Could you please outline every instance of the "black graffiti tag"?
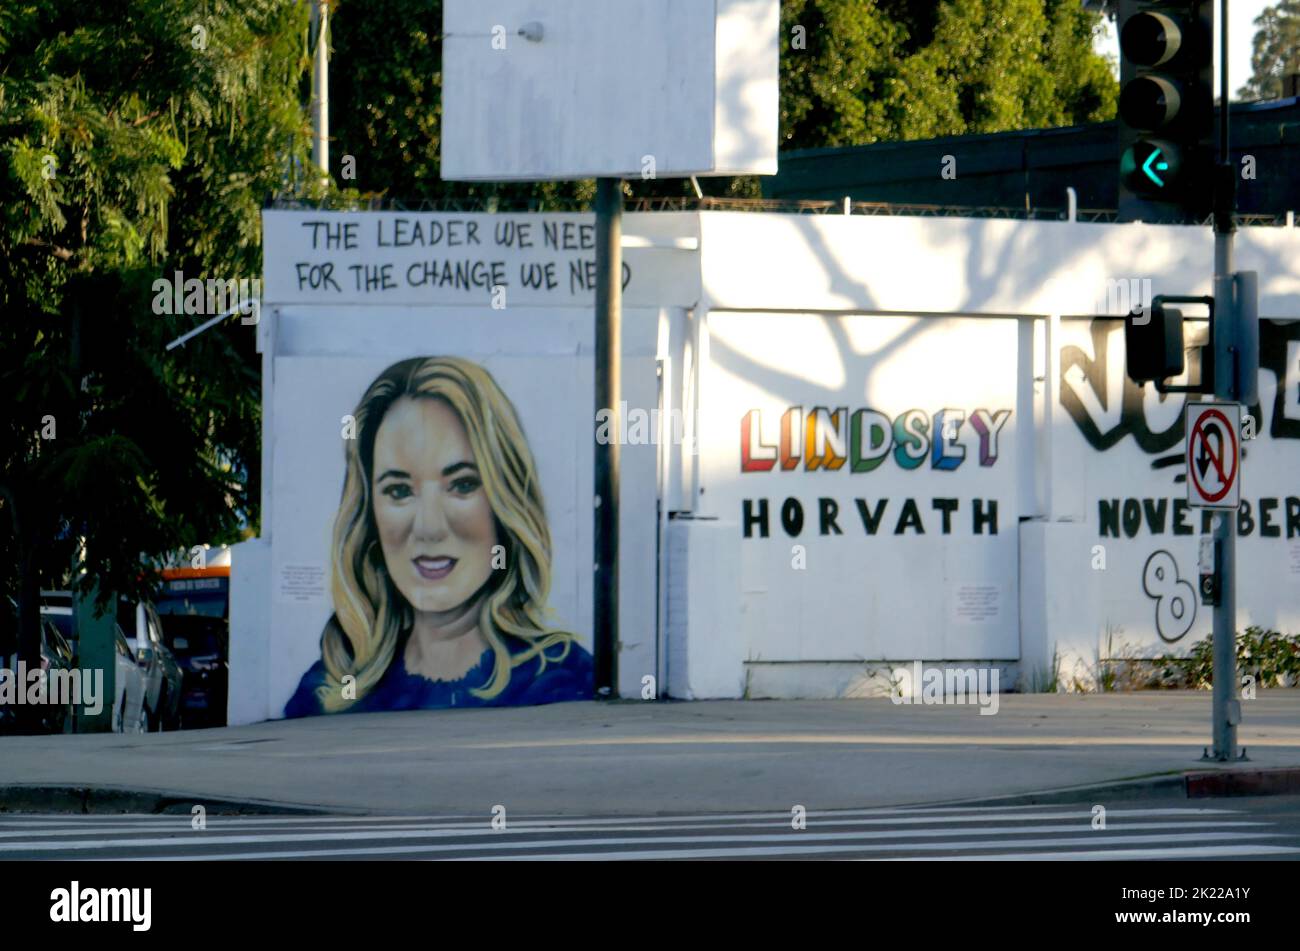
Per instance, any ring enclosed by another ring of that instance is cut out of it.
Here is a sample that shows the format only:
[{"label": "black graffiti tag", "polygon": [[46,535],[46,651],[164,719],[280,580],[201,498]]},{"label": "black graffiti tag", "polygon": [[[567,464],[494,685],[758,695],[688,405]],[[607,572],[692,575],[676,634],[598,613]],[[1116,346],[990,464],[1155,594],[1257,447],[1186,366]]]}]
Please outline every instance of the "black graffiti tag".
[{"label": "black graffiti tag", "polygon": [[[1121,331],[1123,318],[1102,317],[1091,321],[1092,357],[1079,347],[1069,345],[1062,347],[1059,386],[1061,404],[1092,448],[1103,452],[1131,433],[1141,450],[1149,454],[1165,453],[1184,438],[1184,414],[1172,414],[1170,427],[1156,432],[1149,427],[1143,407],[1143,390],[1126,377],[1122,362],[1110,367],[1108,348],[1110,334]],[[1271,372],[1278,382],[1270,414],[1269,436],[1276,439],[1300,439],[1300,419],[1286,417],[1286,403],[1290,390],[1300,385],[1300,366],[1288,364],[1288,357],[1300,340],[1300,321],[1260,321],[1260,369]],[[1257,421],[1263,417],[1259,403],[1246,408]],[[1182,398],[1173,394],[1160,400],[1160,405]]]},{"label": "black graffiti tag", "polygon": [[[1095,358],[1090,358],[1081,348],[1070,345],[1062,348],[1059,387],[1061,403],[1092,447],[1103,452],[1131,433],[1142,450],[1149,454],[1165,452],[1182,441],[1184,425],[1182,414],[1174,414],[1170,428],[1154,433],[1148,426],[1143,407],[1143,391],[1126,376],[1122,363],[1111,368],[1108,358],[1108,337],[1122,327],[1122,319],[1098,318],[1091,322],[1090,330]],[[1084,401],[1090,395],[1103,414],[1101,419],[1095,419]],[[1120,407],[1111,406],[1119,388]],[[1110,375],[1116,374],[1123,384],[1117,384]],[[1091,389],[1091,395],[1080,390],[1085,386]],[[1182,399],[1171,395],[1164,401]]]},{"label": "black graffiti tag", "polygon": [[1145,594],[1156,601],[1155,619],[1157,632],[1164,641],[1171,643],[1176,642],[1186,635],[1191,628],[1197,614],[1196,593],[1192,584],[1180,578],[1176,561],[1168,551],[1158,549],[1148,557],[1143,569],[1142,584]]}]

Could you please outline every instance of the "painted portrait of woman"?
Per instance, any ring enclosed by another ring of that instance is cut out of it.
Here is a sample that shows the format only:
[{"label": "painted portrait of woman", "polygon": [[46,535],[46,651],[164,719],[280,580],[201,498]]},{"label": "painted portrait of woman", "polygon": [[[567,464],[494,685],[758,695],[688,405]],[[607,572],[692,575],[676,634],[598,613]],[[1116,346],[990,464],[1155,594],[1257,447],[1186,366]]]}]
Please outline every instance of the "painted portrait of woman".
[{"label": "painted portrait of woman", "polygon": [[332,537],[331,592],[334,612],[321,634],[321,658],[306,673],[284,710],[287,717],[337,712],[551,703],[592,697],[592,657],[569,632],[553,629],[546,621],[551,565],[551,540],[535,463],[513,405],[484,367],[456,357],[418,357],[392,364],[369,385],[355,411],[355,438],[345,439],[346,474]]}]

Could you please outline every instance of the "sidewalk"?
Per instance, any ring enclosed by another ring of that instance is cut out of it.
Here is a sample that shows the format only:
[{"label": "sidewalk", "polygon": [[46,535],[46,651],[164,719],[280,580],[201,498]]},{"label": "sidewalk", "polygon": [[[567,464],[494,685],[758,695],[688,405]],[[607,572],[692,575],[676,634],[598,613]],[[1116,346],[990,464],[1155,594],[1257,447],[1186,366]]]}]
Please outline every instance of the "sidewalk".
[{"label": "sidewalk", "polygon": [[[586,815],[788,810],[797,803],[814,810],[984,799],[1221,767],[1197,762],[1209,740],[1210,694],[1206,691],[1097,695],[1002,695],[999,713],[982,717],[977,706],[896,706],[887,700],[577,703],[542,707],[345,715],[171,734],[135,736],[0,737],[0,786],[87,786],[162,793],[177,799],[252,801],[388,814],[488,815],[497,803],[514,813]],[[1274,689],[1244,703],[1239,738],[1254,768],[1300,767],[1300,689]],[[24,792],[8,808],[33,799]]]}]

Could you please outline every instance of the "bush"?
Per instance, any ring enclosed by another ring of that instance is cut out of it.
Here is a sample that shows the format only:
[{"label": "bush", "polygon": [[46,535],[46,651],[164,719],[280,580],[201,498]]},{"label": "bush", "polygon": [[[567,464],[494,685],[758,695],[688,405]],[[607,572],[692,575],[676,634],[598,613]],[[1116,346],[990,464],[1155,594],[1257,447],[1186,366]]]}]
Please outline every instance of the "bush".
[{"label": "bush", "polygon": [[[1252,625],[1236,637],[1238,676],[1252,675],[1258,687],[1300,685],[1300,635],[1284,635]],[[1212,683],[1213,661],[1213,635],[1195,643],[1186,657],[1164,656],[1156,659],[1156,672],[1150,686],[1174,689],[1208,689]]]}]

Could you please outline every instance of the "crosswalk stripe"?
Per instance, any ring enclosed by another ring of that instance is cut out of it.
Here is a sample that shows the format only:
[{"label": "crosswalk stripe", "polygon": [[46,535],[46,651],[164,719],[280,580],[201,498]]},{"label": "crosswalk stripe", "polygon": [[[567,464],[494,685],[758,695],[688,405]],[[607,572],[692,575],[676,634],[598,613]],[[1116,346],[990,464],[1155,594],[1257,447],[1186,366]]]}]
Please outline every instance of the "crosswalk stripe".
[{"label": "crosswalk stripe", "polygon": [[[629,828],[632,824],[649,828],[689,828],[688,823],[700,823],[701,829],[723,822],[731,827],[789,825],[791,813],[749,813],[736,815],[700,816],[509,818],[509,828]],[[371,817],[287,821],[278,817],[245,817],[233,819],[217,815],[207,818],[208,828],[325,828],[345,826],[382,829],[471,830],[490,825],[491,817],[482,816],[463,822],[449,822],[437,818]],[[47,834],[83,834],[87,832],[167,826],[188,830],[192,817],[185,814],[162,816],[134,816],[118,819],[99,817],[71,820],[43,820],[22,823],[14,819],[0,819],[0,838],[12,838],[34,828],[48,829]],[[1004,812],[955,816],[901,811],[882,818],[880,811],[850,812],[808,812],[805,816],[809,826],[856,825],[927,825],[1005,821],[1010,817]],[[1107,818],[1231,815],[1231,810],[1190,808],[1159,808],[1153,809],[1109,810]],[[1023,821],[1070,819],[1092,820],[1088,807],[1070,811],[1021,813],[1018,817]],[[732,818],[759,821],[728,823]],[[867,818],[852,818],[860,814]]]},{"label": "crosswalk stripe", "polygon": [[[1012,861],[1035,860],[1071,861],[1088,860],[1205,858],[1253,855],[1279,855],[1300,852],[1300,848],[1266,845],[1244,844],[1240,846],[1221,847],[1153,849],[1120,849],[1101,852],[1082,851],[1058,853],[1009,853],[974,856],[954,856],[943,860],[949,861]],[[933,860],[905,857],[899,857],[885,860],[898,861]]]},{"label": "crosswalk stripe", "polygon": [[[937,843],[785,845],[740,845],[706,848],[544,852],[537,850],[513,852],[503,845],[501,852],[480,852],[468,855],[455,854],[470,851],[465,847],[451,850],[453,854],[431,854],[441,847],[409,846],[390,846],[311,850],[287,850],[271,852],[238,852],[168,856],[169,861],[212,861],[358,857],[383,855],[416,858],[422,855],[441,860],[531,861],[544,860],[630,860],[652,858],[753,857],[766,856],[957,850],[972,851],[1005,847],[1005,840],[987,842]],[[1113,841],[1152,843],[1198,842],[1252,838],[1278,838],[1275,833],[1197,833],[1154,836],[1135,836]],[[1060,843],[1077,844],[1082,840],[1041,839],[1014,843],[1019,847],[1048,849]],[[157,859],[152,855],[119,859],[113,861],[148,861]],[[1053,853],[1031,852],[1026,857],[1039,858]],[[1115,855],[1117,850],[1102,849],[1101,855]],[[1268,846],[1285,852],[1300,850]]]},{"label": "crosswalk stripe", "polygon": [[193,861],[379,858],[534,861],[806,858],[900,860],[1014,861],[1288,856],[1300,852],[1295,835],[1237,808],[1162,806],[1107,809],[1107,829],[1091,829],[1091,806],[1057,804],[1029,806],[938,806],[806,811],[804,829],[791,829],[792,813],[774,812],[633,816],[510,815],[506,829],[494,830],[488,815],[362,816],[210,815],[203,830],[194,830],[191,815],[0,815],[0,858],[23,857],[91,861]]},{"label": "crosswalk stripe", "polygon": [[[1074,810],[1054,815],[1046,810],[1069,809],[1058,805],[989,807],[894,807],[874,809],[847,809],[807,810],[808,818],[832,817],[836,818],[938,816],[957,814],[996,816],[1005,813],[1059,817],[1090,814],[1090,807],[1080,805]],[[208,821],[255,822],[298,824],[384,823],[482,821],[482,815],[296,816],[261,815],[228,816],[214,811]],[[518,821],[558,821],[595,825],[633,821],[644,822],[716,821],[738,819],[790,819],[790,811],[757,812],[686,815],[611,816],[571,816],[524,813]],[[112,822],[117,821],[162,822],[189,819],[190,813],[152,815],[128,814],[117,816],[85,814],[61,816],[12,814],[0,816],[0,826],[15,822],[33,825]],[[1107,814],[1132,816],[1181,815],[1217,815],[1233,813],[1230,809],[1199,807],[1157,807],[1151,808],[1116,810]]]},{"label": "crosswalk stripe", "polygon": [[[617,852],[556,853],[501,856],[469,856],[450,860],[457,861],[629,861],[663,859],[743,858],[807,855],[822,853],[858,853],[870,851],[909,851],[909,849],[887,849],[882,847],[821,846],[808,849],[793,847],[760,847],[752,849],[729,848],[621,851]],[[1300,852],[1300,849],[1243,843],[1235,846],[1176,847],[1164,849],[1100,850],[1082,850],[1065,853],[1040,851],[998,856],[1004,859],[1035,861],[1068,858],[1075,860],[1080,858],[1113,860],[1122,857],[1196,857],[1203,853],[1213,856],[1278,854]],[[981,861],[996,858],[990,854],[951,856],[930,855],[887,857],[864,857],[865,861]],[[933,844],[933,850],[938,851],[945,847],[941,844]],[[974,845],[952,846],[965,849]],[[929,850],[923,846],[919,846],[914,850]],[[1162,841],[1157,837],[1150,837],[1157,842]]]},{"label": "crosswalk stripe", "polygon": [[[71,838],[96,833],[102,836],[129,836],[144,832],[182,836],[194,835],[213,838],[232,832],[256,833],[258,838],[272,839],[272,833],[280,833],[281,840],[288,841],[317,837],[325,839],[346,833],[377,838],[403,837],[412,835],[453,837],[462,836],[499,835],[486,821],[469,826],[442,827],[434,826],[291,828],[210,823],[204,830],[194,830],[187,821],[182,820],[164,828],[108,826],[77,829],[0,830],[0,852],[8,850],[10,843],[33,838]],[[703,824],[647,825],[636,823],[595,828],[575,823],[524,823],[511,821],[504,831],[515,834],[542,834],[579,831],[621,832],[700,831],[751,829],[791,829],[789,816],[778,822]],[[856,820],[821,820],[808,823],[807,830],[816,830],[836,826],[860,827],[879,823]],[[1251,825],[1250,821],[1228,822],[1197,821],[1168,824],[1178,826],[1232,826]],[[986,828],[952,828],[953,835],[997,834]],[[1042,818],[1073,818],[1082,823],[1090,822],[1090,814],[1062,815]],[[1014,828],[1020,832],[1043,828],[1034,822],[1024,822]],[[1152,827],[1148,824],[1124,822],[1124,828]],[[116,844],[127,844],[130,839],[112,839]],[[930,822],[931,827],[942,828]],[[1059,826],[1067,829],[1075,826]]]},{"label": "crosswalk stripe", "polygon": [[[972,830],[924,829],[822,833],[789,830],[775,834],[617,837],[570,839],[551,838],[522,842],[507,829],[500,832],[475,831],[473,837],[512,837],[511,848],[529,849],[574,845],[635,845],[772,841],[796,836],[807,842],[949,837],[983,835],[1023,835],[1030,832],[1078,832],[1078,824],[1027,828],[1021,825]],[[171,837],[116,839],[102,838],[55,842],[12,841],[0,844],[0,852],[61,852],[129,848],[160,847],[166,849],[186,849],[222,845],[251,845],[265,843],[350,842],[425,839],[443,839],[465,834],[442,830],[426,832],[404,830],[393,832],[336,832],[311,834],[231,835],[179,832]],[[1215,828],[1245,828],[1266,825],[1247,821],[1210,823],[1211,822],[1134,823],[1124,827],[1128,830]],[[466,849],[502,849],[502,842],[476,844],[468,843],[427,846],[430,851],[450,851]],[[553,830],[538,830],[535,834],[553,834]]]}]

